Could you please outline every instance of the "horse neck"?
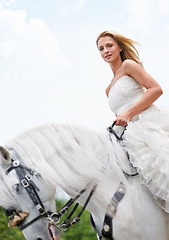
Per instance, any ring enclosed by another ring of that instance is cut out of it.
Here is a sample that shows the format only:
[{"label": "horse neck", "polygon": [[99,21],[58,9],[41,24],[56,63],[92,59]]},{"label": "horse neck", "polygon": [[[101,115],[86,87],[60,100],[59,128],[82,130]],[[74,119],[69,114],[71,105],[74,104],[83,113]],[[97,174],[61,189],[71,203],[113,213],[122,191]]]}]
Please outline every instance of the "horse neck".
[{"label": "horse neck", "polygon": [[[109,191],[114,192],[123,176],[115,159],[115,155],[113,147],[110,142],[107,134],[103,133],[98,133],[85,129],[76,127],[51,124],[36,128],[20,136],[7,144],[8,149],[14,149],[20,156],[26,165],[38,171],[44,178],[47,183],[57,186],[59,186],[71,196],[73,197],[89,184],[91,186],[96,183],[97,185],[97,189],[95,194],[92,198],[95,203],[99,205],[101,202],[107,204],[109,197]],[[81,205],[83,202],[83,197],[79,201]]]}]

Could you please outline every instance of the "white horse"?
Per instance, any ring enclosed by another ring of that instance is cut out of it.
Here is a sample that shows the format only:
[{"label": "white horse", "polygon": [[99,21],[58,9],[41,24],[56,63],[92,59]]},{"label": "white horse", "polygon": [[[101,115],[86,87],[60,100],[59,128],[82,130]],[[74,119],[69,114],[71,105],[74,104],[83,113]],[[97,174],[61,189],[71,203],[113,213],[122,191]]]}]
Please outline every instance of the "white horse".
[{"label": "white horse", "polygon": [[[88,198],[87,210],[92,214],[99,240],[100,239],[131,240],[165,240],[169,239],[169,234],[167,226],[168,215],[157,205],[152,197],[140,182],[139,176],[132,177],[126,174],[130,174],[132,169],[128,161],[126,154],[122,149],[114,136],[110,137],[107,131],[101,133],[78,127],[52,124],[35,128],[17,137],[6,144],[5,148],[0,147],[0,176],[1,180],[0,189],[0,205],[6,208],[18,209],[22,212],[29,212],[28,216],[19,225],[23,231],[24,236],[29,240],[55,240],[60,239],[60,232],[59,228],[52,224],[51,219],[50,212],[55,212],[55,192],[58,185],[73,198],[77,196],[83,189],[84,191],[77,200],[83,206]],[[113,225],[111,231],[112,237],[99,238],[103,231],[108,233],[111,224]],[[29,186],[35,185],[34,197],[30,197]],[[104,221],[106,212],[111,223],[106,225]],[[91,189],[94,189],[90,197]],[[17,167],[22,165],[22,169]],[[42,217],[38,216],[42,213]]]}]

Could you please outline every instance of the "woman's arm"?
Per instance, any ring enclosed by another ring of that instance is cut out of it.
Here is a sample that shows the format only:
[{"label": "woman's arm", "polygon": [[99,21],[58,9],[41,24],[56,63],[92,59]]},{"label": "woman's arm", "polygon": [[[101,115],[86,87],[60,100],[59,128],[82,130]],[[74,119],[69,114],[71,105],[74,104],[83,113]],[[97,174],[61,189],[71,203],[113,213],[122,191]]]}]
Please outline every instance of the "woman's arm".
[{"label": "woman's arm", "polygon": [[133,117],[144,110],[157,100],[162,94],[163,92],[160,86],[155,80],[155,79],[148,74],[140,65],[135,62],[131,60],[125,60],[122,65],[122,66],[121,70],[123,75],[128,75],[135,79],[138,83],[147,89],[142,97],[139,101],[122,113],[118,115],[115,121],[117,121],[115,125],[126,126],[128,122],[132,120]]}]

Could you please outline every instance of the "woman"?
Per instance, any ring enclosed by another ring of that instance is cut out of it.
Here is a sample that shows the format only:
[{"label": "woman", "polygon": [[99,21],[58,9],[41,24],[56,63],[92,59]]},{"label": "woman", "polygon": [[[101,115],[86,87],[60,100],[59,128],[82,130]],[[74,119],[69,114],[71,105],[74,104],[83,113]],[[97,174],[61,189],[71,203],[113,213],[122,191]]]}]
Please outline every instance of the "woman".
[{"label": "woman", "polygon": [[104,61],[109,63],[114,75],[113,79],[107,88],[106,92],[111,110],[116,114],[116,126],[127,126],[123,138],[123,146],[129,153],[131,162],[137,168],[144,183],[153,195],[157,202],[165,211],[169,212],[169,113],[159,109],[153,104],[162,94],[162,90],[160,86],[144,69],[140,61],[137,50],[134,46],[135,42],[117,33],[106,31],[100,34],[97,39],[97,46]]}]

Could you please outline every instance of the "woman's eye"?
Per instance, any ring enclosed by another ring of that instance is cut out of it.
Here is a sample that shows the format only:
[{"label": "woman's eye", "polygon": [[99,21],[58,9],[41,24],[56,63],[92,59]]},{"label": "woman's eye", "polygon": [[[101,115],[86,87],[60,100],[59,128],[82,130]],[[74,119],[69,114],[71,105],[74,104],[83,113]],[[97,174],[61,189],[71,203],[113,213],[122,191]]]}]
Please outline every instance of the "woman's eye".
[{"label": "woman's eye", "polygon": [[109,43],[108,47],[112,47],[114,45],[110,44]]},{"label": "woman's eye", "polygon": [[99,48],[99,51],[102,51],[103,49],[104,48]]}]

